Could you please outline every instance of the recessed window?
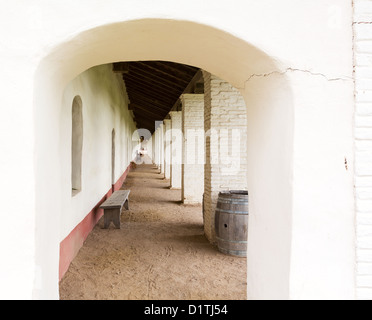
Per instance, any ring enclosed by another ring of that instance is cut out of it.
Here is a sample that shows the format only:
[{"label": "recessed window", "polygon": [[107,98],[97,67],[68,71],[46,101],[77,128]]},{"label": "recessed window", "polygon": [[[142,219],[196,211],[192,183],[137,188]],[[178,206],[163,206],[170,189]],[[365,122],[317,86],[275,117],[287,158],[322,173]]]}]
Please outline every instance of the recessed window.
[{"label": "recessed window", "polygon": [[82,158],[83,136],[83,126],[82,105],[82,101],[80,97],[76,96],[73,101],[72,108],[72,133],[71,156],[71,174],[72,196],[73,196],[80,192],[82,185]]},{"label": "recessed window", "polygon": [[115,183],[115,129],[113,129],[112,132],[112,138],[111,145],[112,147],[111,162],[112,171],[111,169],[111,175],[112,187]]}]

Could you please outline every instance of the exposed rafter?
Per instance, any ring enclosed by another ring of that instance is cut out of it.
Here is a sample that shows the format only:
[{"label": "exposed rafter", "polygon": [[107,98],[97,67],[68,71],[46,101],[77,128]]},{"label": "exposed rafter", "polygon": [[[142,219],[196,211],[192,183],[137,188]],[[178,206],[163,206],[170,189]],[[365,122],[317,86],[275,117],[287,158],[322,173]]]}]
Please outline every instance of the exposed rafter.
[{"label": "exposed rafter", "polygon": [[171,62],[159,61],[138,61],[134,62],[119,62],[114,64],[113,71],[117,73],[121,73],[126,86],[127,92],[130,102],[130,109],[133,113],[138,128],[143,128],[147,129],[152,133],[155,129],[155,122],[163,120],[172,109],[176,105],[181,94],[185,92],[191,92],[195,86],[196,79],[200,81],[200,69],[190,66]]}]

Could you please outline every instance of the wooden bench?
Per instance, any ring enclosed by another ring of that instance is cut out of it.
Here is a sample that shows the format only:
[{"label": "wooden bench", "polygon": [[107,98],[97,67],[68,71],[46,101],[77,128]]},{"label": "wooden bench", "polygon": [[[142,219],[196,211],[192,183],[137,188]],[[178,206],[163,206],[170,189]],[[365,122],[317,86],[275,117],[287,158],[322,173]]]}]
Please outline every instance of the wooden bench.
[{"label": "wooden bench", "polygon": [[120,216],[123,206],[124,206],[126,210],[129,210],[129,201],[128,197],[129,197],[130,190],[118,190],[113,193],[100,207],[100,208],[104,209],[104,229],[108,228],[112,221],[116,228],[120,229]]}]

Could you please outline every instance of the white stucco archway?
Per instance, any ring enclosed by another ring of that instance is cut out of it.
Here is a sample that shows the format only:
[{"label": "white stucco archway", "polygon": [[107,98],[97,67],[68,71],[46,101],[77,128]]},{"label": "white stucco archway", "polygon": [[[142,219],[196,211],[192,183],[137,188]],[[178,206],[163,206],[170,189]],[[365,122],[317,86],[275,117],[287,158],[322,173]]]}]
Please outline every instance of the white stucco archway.
[{"label": "white stucco archway", "polygon": [[[350,176],[340,178],[338,174],[343,168],[338,167],[331,172],[326,171],[332,166],[332,161],[327,161],[327,165],[320,171],[340,183],[337,194],[323,195],[328,189],[327,184],[321,185],[314,195],[315,202],[304,211],[303,197],[317,185],[314,176],[307,176],[320,162],[313,162],[304,155],[302,142],[306,141],[311,145],[319,136],[305,135],[318,121],[308,109],[295,112],[305,106],[308,95],[304,88],[309,85],[317,95],[318,87],[325,88],[324,95],[338,91],[345,84],[337,81],[330,82],[326,77],[286,66],[278,61],[273,52],[268,52],[222,30],[190,21],[164,19],[143,19],[114,23],[106,23],[80,32],[56,45],[42,61],[35,75],[34,105],[35,133],[36,227],[36,256],[37,274],[35,297],[58,297],[59,218],[61,178],[59,157],[59,147],[64,142],[59,140],[59,104],[65,86],[71,79],[92,66],[118,61],[153,60],[165,60],[197,66],[214,74],[240,89],[247,105],[248,123],[248,186],[250,197],[250,214],[248,246],[248,298],[295,298],[303,295],[303,289],[308,296],[323,286],[327,288],[324,296],[335,294],[346,297],[353,282],[349,275],[353,263],[349,258],[352,247],[349,242],[353,230],[347,227],[350,218]],[[326,233],[320,232],[314,241],[314,248],[303,247],[315,234],[307,233],[309,219],[314,230],[323,223],[320,211],[310,218],[306,213],[318,211],[324,204],[330,214],[326,219],[333,224]],[[313,269],[330,250],[331,254],[329,269]],[[326,127],[332,110],[328,110],[320,120],[319,131]],[[338,198],[339,193],[346,196],[334,209],[331,197]],[[346,206],[342,220],[334,217],[334,212]],[[341,148],[329,151],[332,158],[339,157]],[[346,232],[345,242],[338,238]],[[49,192],[51,179],[55,188]],[[293,90],[293,83],[302,83]],[[337,281],[348,278],[342,285]],[[336,290],[331,284],[337,283]],[[339,133],[339,125],[335,129]]]}]

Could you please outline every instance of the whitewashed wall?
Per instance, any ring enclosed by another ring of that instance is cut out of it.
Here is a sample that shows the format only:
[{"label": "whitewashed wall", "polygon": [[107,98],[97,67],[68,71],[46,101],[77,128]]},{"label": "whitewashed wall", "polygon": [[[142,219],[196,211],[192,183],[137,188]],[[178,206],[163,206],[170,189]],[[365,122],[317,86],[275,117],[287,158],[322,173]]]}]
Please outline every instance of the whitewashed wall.
[{"label": "whitewashed wall", "polygon": [[[248,298],[353,298],[355,291],[355,215],[353,182],[353,113],[354,109],[352,71],[352,4],[350,0],[317,0],[309,1],[287,0],[236,0],[233,5],[225,1],[115,0],[99,1],[85,0],[15,1],[0,4],[0,67],[2,71],[0,101],[3,108],[0,120],[2,223],[8,227],[0,235],[2,253],[8,262],[0,265],[0,297],[35,298],[39,297],[58,298],[58,265],[63,181],[59,135],[52,134],[60,125],[59,109],[63,92],[70,81],[90,67],[116,61],[151,60],[165,60],[197,66],[229,82],[241,91],[247,107],[248,129],[248,187],[250,195],[250,214],[248,248]],[[350,168],[345,168],[345,157]],[[16,191],[22,189],[22,198]]]},{"label": "whitewashed wall", "polygon": [[[68,84],[64,93],[60,110],[58,114],[60,121],[59,135],[61,172],[63,177],[62,186],[62,207],[60,241],[64,239],[85,217],[97,204],[106,193],[110,190],[112,181],[111,176],[111,135],[113,128],[115,132],[115,176],[114,181],[116,182],[126,170],[133,159],[133,150],[138,142],[138,134],[128,107],[128,100],[124,83],[121,76],[112,72],[112,64],[92,68],[84,72]],[[83,114],[83,145],[82,168],[82,190],[72,198],[71,193],[71,110],[73,98],[78,95],[81,97]]]},{"label": "whitewashed wall", "polygon": [[355,97],[356,101],[355,118],[355,182],[357,234],[356,244],[357,248],[356,255],[357,260],[356,289],[357,299],[372,299],[372,1],[366,0],[354,0],[354,47],[355,53],[354,57],[355,73]]}]

